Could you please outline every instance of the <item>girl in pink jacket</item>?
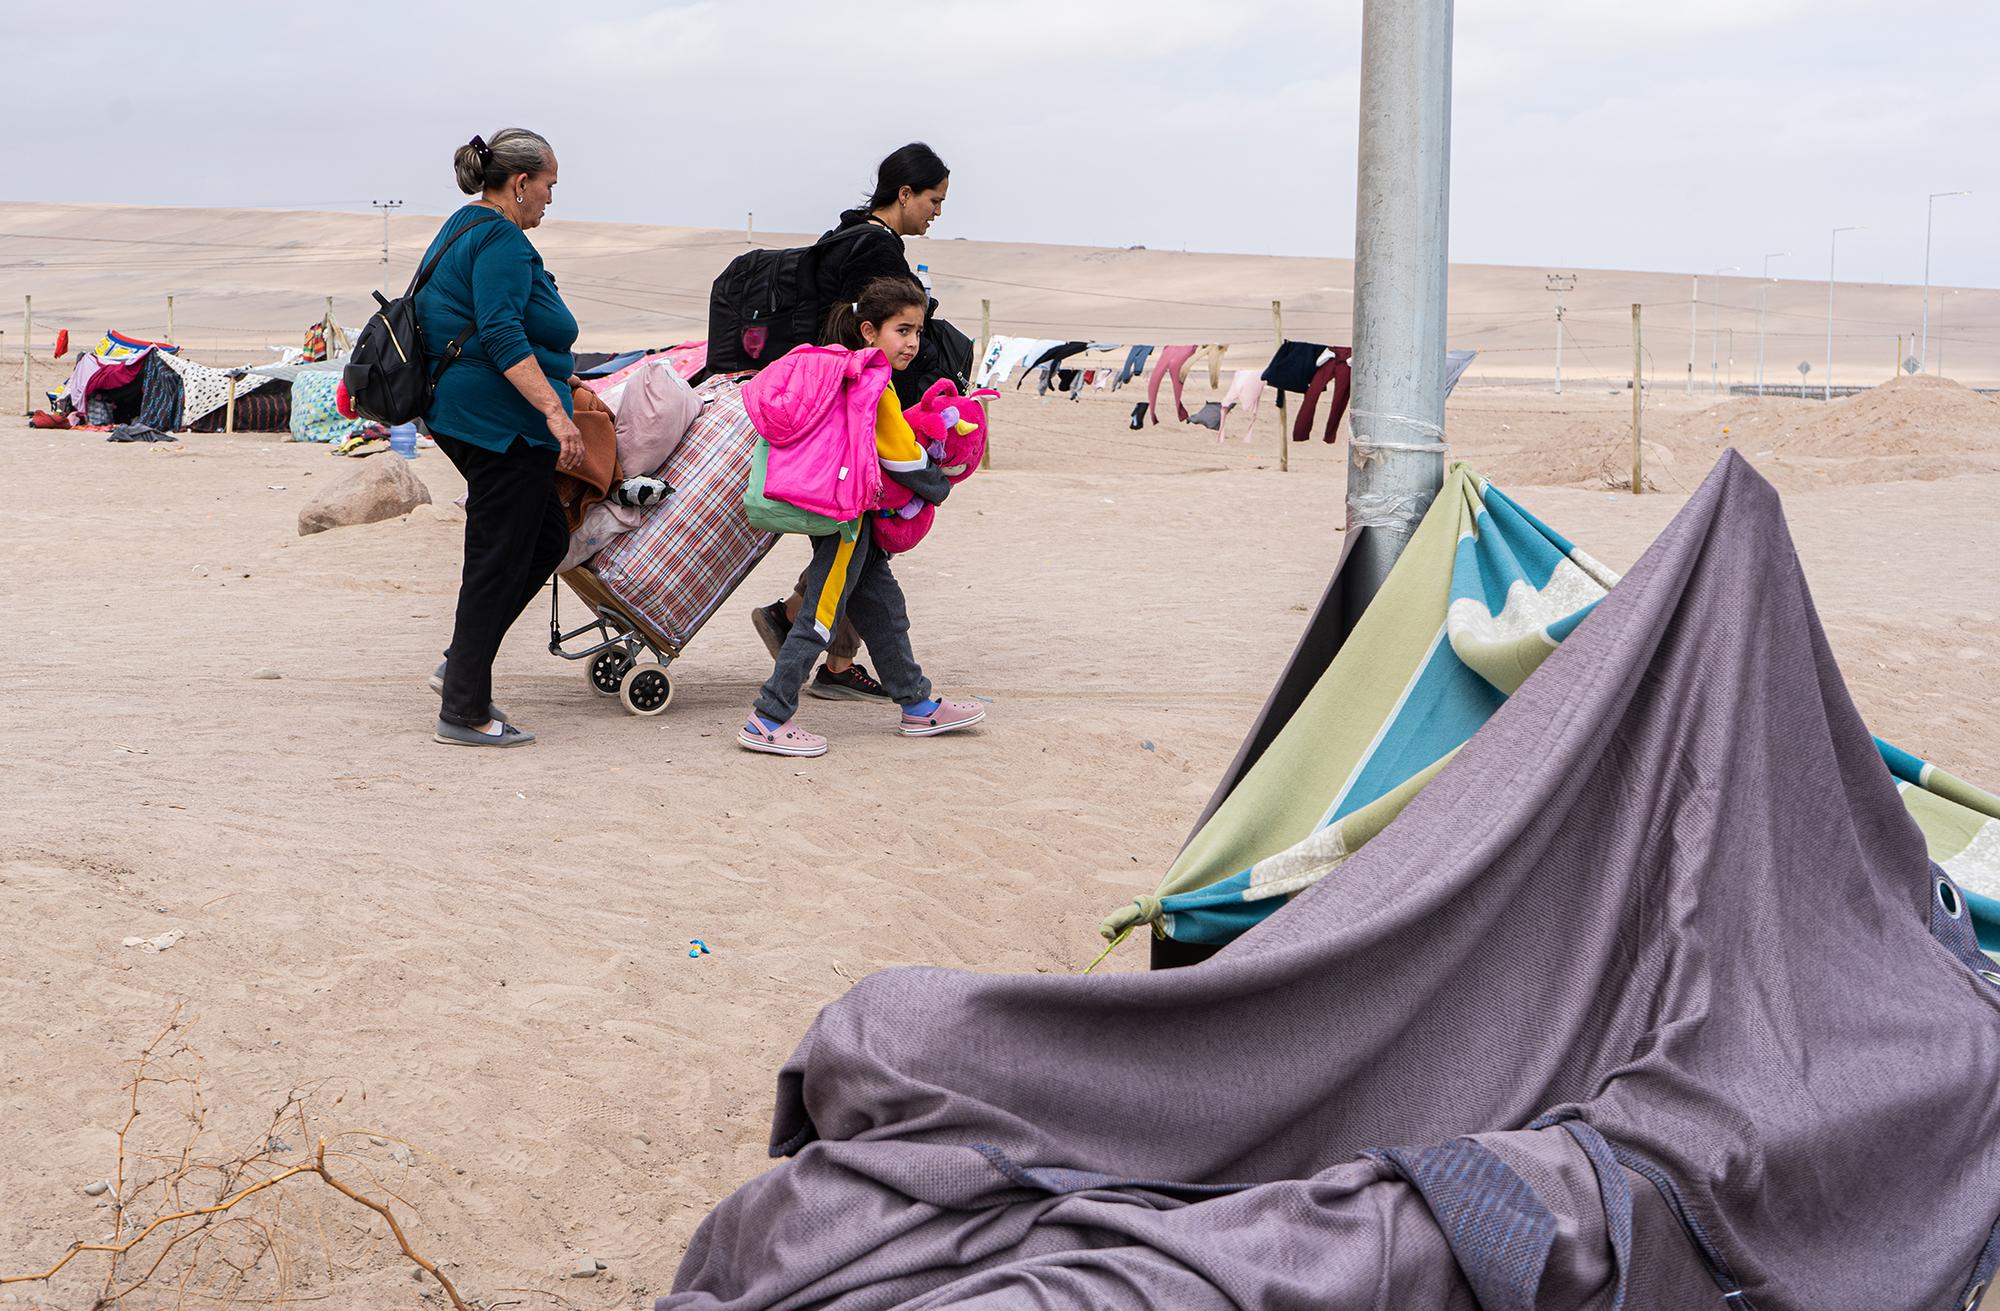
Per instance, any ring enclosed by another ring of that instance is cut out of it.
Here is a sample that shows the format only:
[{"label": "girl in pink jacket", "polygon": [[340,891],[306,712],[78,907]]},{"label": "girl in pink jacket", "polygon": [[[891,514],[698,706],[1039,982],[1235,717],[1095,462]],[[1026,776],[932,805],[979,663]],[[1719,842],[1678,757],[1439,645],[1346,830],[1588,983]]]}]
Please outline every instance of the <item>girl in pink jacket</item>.
[{"label": "girl in pink jacket", "polygon": [[[885,476],[934,505],[946,497],[951,483],[930,459],[907,423],[880,362],[899,372],[915,360],[927,299],[917,283],[887,277],[870,281],[855,302],[834,307],[824,338],[844,350],[801,346],[744,386],[746,409],[771,447],[770,476],[778,476],[783,449],[796,494],[816,502],[806,508],[844,518],[851,507],[859,514],[859,530],[851,540],[836,532],[810,538],[814,555],[801,582],[805,603],[783,638],[773,666],[738,737],[747,750],[796,757],[824,755],[828,742],[793,723],[800,691],[842,618],[850,619],[876,661],[878,678],[901,710],[899,730],[904,736],[929,736],[969,727],[984,719],[985,709],[975,702],[935,698],[910,648],[906,603],[887,556],[873,541],[870,525]],[[862,446],[860,428],[872,439]]]}]

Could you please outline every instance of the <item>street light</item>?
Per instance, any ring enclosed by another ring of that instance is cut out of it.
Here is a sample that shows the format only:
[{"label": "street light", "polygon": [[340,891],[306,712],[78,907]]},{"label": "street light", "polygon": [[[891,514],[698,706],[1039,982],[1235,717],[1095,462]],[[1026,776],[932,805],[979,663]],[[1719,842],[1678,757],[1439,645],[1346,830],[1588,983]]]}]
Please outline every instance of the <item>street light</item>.
[{"label": "street light", "polygon": [[1927,342],[1928,338],[1928,296],[1930,281],[1932,220],[1935,199],[1941,198],[1970,196],[1970,191],[1955,191],[1942,193],[1931,193],[1927,200],[1926,238],[1924,276],[1922,344],[1919,357],[1921,368],[1928,368]]},{"label": "street light", "polygon": [[1863,230],[1867,225],[1850,225],[1833,228],[1830,246],[1828,288],[1828,298],[1825,376],[1823,383],[1823,400],[1831,401],[1831,358],[1833,334],[1834,275],[1837,250],[1837,237],[1841,232]]},{"label": "street light", "polygon": [[1767,294],[1769,280],[1769,261],[1773,258],[1789,257],[1790,252],[1774,252],[1763,255],[1762,277],[1760,284],[1759,323],[1759,347],[1757,381],[1758,393],[1760,397],[1764,395],[1765,329]]},{"label": "street light", "polygon": [[1949,297],[1955,297],[1961,292],[1955,288],[1950,291],[1948,298],[1940,303],[1940,349],[1938,365],[1938,376],[1943,378],[1943,354],[1945,343],[1945,339],[1943,326],[1946,307],[1949,303]]},{"label": "street light", "polygon": [[[1718,319],[1716,313],[1712,312],[1711,317],[1711,393],[1717,390],[1717,370],[1718,364],[1717,355],[1719,330],[1717,325]],[[1740,271],[1740,266],[1717,267],[1713,272],[1717,282],[1716,293],[1719,297],[1721,292],[1720,281],[1722,275]],[[1719,310],[1721,304],[1719,300],[1713,310]]]}]

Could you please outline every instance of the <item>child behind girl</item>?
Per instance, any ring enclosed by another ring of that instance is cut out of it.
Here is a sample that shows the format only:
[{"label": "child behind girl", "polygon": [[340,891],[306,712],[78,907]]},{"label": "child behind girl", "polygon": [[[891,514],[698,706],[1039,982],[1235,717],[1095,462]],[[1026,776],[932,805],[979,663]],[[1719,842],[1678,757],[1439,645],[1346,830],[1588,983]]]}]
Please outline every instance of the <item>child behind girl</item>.
[{"label": "child behind girl", "polygon": [[[874,657],[880,682],[902,710],[899,729],[905,736],[929,736],[964,728],[983,720],[986,711],[976,703],[935,698],[912,653],[905,599],[886,556],[873,544],[870,513],[864,513],[854,541],[835,533],[810,537],[814,555],[801,582],[805,603],[783,638],[772,673],[761,689],[738,740],[748,750],[788,756],[820,756],[828,750],[827,740],[792,723],[801,689],[843,615],[849,618]],[[905,370],[917,355],[927,300],[918,283],[885,276],[868,282],[855,302],[836,306],[826,322],[825,341],[852,350],[879,349],[893,370]],[[902,415],[894,388],[885,388],[876,409],[875,442],[883,473],[933,505],[944,501],[951,484],[930,460]]]}]

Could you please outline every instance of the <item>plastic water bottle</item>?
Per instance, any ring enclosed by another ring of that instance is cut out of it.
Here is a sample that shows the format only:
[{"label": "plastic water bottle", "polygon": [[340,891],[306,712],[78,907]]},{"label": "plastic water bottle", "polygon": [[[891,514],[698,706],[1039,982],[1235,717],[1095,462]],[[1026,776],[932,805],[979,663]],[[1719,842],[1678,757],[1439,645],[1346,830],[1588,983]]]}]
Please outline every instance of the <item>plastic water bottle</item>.
[{"label": "plastic water bottle", "polygon": [[389,433],[389,441],[392,452],[407,460],[417,458],[416,444],[417,432],[414,423],[403,423],[392,426]]},{"label": "plastic water bottle", "polygon": [[934,299],[931,279],[929,275],[928,265],[924,263],[918,263],[916,270],[916,277],[922,287],[927,300]]}]

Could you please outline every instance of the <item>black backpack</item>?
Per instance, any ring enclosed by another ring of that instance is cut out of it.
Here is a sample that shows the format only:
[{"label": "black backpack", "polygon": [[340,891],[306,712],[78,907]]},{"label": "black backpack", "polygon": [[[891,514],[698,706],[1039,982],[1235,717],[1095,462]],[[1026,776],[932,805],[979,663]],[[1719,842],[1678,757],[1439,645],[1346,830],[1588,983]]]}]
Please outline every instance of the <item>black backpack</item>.
[{"label": "black backpack", "polygon": [[829,249],[868,229],[866,224],[854,224],[809,247],[751,250],[733,259],[711,285],[706,372],[715,374],[759,370],[797,346],[818,343],[828,304],[821,291],[820,262]]},{"label": "black backpack", "polygon": [[417,272],[404,295],[391,302],[378,291],[372,294],[380,306],[357,336],[349,361],[342,369],[341,379],[357,415],[388,425],[402,424],[420,418],[428,409],[436,382],[458,357],[464,342],[474,330],[471,324],[449,343],[436,370],[426,368],[423,334],[418,322],[415,298],[453,243],[473,229],[502,217],[491,212],[466,224],[444,242],[433,257]]},{"label": "black backpack", "polygon": [[916,403],[930,386],[940,378],[949,378],[956,384],[961,395],[969,394],[976,347],[972,339],[944,318],[932,314],[928,316],[917,353],[909,368],[895,376],[895,387],[900,401],[906,406]]}]

